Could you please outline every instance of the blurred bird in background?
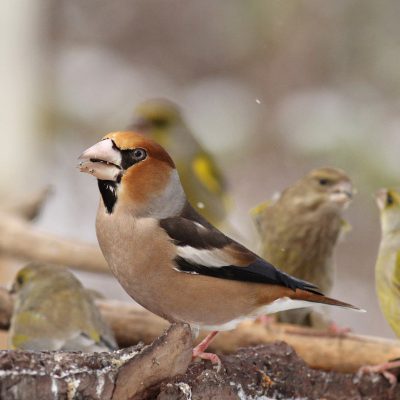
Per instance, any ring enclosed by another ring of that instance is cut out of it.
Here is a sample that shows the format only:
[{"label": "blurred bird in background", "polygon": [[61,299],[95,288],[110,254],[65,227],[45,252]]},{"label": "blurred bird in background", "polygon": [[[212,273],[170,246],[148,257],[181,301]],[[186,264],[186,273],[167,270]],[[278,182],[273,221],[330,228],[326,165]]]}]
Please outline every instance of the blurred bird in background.
[{"label": "blurred bird in background", "polygon": [[[343,211],[349,204],[353,195],[353,189],[351,181],[344,171],[334,168],[321,168],[313,170],[273,199],[254,208],[251,212],[261,239],[261,256],[287,273],[297,278],[311,282],[321,289],[323,293],[329,294],[333,285],[334,274],[333,251],[341,232],[349,229],[349,225],[344,221],[342,215]],[[277,315],[279,321],[320,328],[331,326],[327,319],[315,311],[307,309],[285,311]]]},{"label": "blurred bird in background", "polygon": [[161,99],[152,99],[139,104],[134,112],[134,117],[129,129],[145,134],[163,146],[171,155],[175,162],[183,187],[192,206],[203,216],[213,224],[221,228],[226,218],[230,202],[227,192],[225,180],[213,157],[195,138],[183,118],[177,105],[167,100]]},{"label": "blurred bird in background", "polygon": [[94,352],[110,351],[117,348],[117,344],[111,330],[103,320],[93,300],[92,296],[69,270],[56,266],[35,263],[31,263],[19,271],[16,275],[12,290],[15,295],[15,300],[9,335],[10,346],[15,349],[38,351],[49,351],[56,350]]},{"label": "blurred bird in background", "polygon": [[[380,210],[381,232],[381,240],[376,263],[375,272],[375,278],[376,290],[381,310],[396,335],[400,338],[400,191],[395,189],[382,189],[377,192],[376,199],[377,204]],[[393,385],[397,382],[397,378],[387,370],[400,367],[400,360],[395,360],[380,365],[361,368],[362,372],[381,372]]]}]

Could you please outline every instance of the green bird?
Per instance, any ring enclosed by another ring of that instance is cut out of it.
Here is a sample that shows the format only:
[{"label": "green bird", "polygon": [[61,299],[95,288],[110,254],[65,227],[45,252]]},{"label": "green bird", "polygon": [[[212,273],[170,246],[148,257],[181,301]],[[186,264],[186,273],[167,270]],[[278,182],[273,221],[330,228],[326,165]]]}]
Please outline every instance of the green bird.
[{"label": "green bird", "polygon": [[10,347],[14,349],[37,351],[50,351],[55,350],[94,352],[110,351],[116,349],[117,345],[112,332],[102,318],[99,311],[95,305],[92,296],[72,273],[65,268],[37,263],[30,263],[17,273],[11,292],[16,296],[9,334]]},{"label": "green bird", "polygon": [[[334,268],[333,255],[335,246],[341,233],[349,229],[349,225],[343,219],[343,211],[349,204],[353,196],[353,188],[351,180],[343,170],[326,167],[313,170],[284,191],[275,198],[254,208],[251,212],[261,239],[261,256],[287,273],[297,278],[311,282],[321,289],[324,294],[330,294],[333,285],[334,275]],[[328,321],[318,313],[305,309],[288,311],[278,314],[278,321],[321,328],[328,326]]]},{"label": "green bird", "polygon": [[376,194],[376,199],[380,212],[381,227],[382,235],[376,263],[375,272],[376,290],[381,310],[396,335],[400,338],[400,190],[392,189],[382,189]]},{"label": "green bird", "polygon": [[160,99],[152,99],[142,103],[135,108],[133,122],[128,128],[148,136],[162,145],[174,159],[183,187],[190,203],[199,213],[213,224],[220,227],[226,218],[230,202],[224,178],[217,164],[212,156],[195,138],[183,118],[178,106],[168,100]]},{"label": "green bird", "polygon": [[[396,335],[400,339],[400,191],[393,188],[381,189],[376,193],[376,201],[380,211],[381,233],[381,239],[375,269],[375,278],[376,292],[382,313]],[[400,360],[396,359],[378,365],[370,366],[365,366],[360,369],[360,373],[370,372],[377,373],[381,373],[388,379],[393,389],[397,382],[397,377],[388,370],[400,367]]]}]

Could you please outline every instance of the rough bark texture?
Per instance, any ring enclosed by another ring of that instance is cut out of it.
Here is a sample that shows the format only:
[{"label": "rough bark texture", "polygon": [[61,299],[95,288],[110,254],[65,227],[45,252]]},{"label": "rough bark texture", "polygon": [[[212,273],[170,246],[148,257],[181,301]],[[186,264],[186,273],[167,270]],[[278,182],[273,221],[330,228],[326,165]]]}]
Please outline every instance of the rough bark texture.
[{"label": "rough bark texture", "polygon": [[139,345],[110,353],[98,353],[92,354],[57,352],[40,352],[0,351],[0,396],[1,400],[64,399],[99,399],[103,400],[142,399],[148,398],[156,391],[162,382],[186,371],[191,359],[192,351],[191,331],[188,325],[172,325],[165,334],[161,336],[150,346]]},{"label": "rough bark texture", "polygon": [[[353,372],[358,370],[361,366],[378,364],[400,356],[400,341],[353,334],[337,336],[310,328],[303,328],[287,324],[271,323],[266,327],[256,322],[242,323],[235,331],[220,332],[210,346],[210,350],[227,354],[235,352],[239,348],[277,341],[284,341],[293,347],[300,356],[313,368],[346,372]],[[141,341],[148,344],[157,338],[168,326],[168,322],[143,309],[124,302],[105,300],[97,300],[97,304],[101,312],[112,328],[120,346],[124,347],[134,345]],[[0,287],[0,328],[7,329],[12,310],[12,299],[6,289]],[[197,338],[198,342],[205,336],[204,332]]]},{"label": "rough bark texture", "polygon": [[169,400],[281,399],[368,400],[385,400],[400,398],[400,389],[398,385],[392,390],[386,379],[378,375],[363,375],[326,372],[310,369],[289,345],[281,342],[242,349],[235,354],[221,357],[222,367],[218,373],[208,361],[194,362],[188,368],[191,358],[191,337],[189,328],[185,325],[174,325],[150,346],[140,345],[111,353],[98,353],[91,355],[79,353],[37,353],[6,351],[0,352],[0,399],[5,400],[59,399],[114,400],[148,400],[152,399]]},{"label": "rough bark texture", "polygon": [[[311,367],[344,372],[355,372],[362,366],[382,363],[390,359],[400,357],[400,344],[399,340],[393,340],[354,334],[341,335],[334,335],[330,333],[309,328],[304,328],[293,325],[277,323],[271,323],[266,327],[256,322],[246,322],[237,327],[234,331],[220,332],[210,346],[211,351],[226,353],[232,353],[241,347],[250,346],[277,341],[284,341],[292,346],[298,353]],[[119,344],[124,346],[143,341],[150,344],[168,324],[166,321],[144,310],[125,303],[101,300],[97,302],[98,306],[115,333]],[[206,333],[202,332],[198,338],[197,342],[204,338]]]},{"label": "rough bark texture", "polygon": [[162,385],[160,392],[156,398],[160,400],[209,400],[258,399],[263,400],[274,399],[369,400],[387,400],[400,398],[400,388],[398,384],[393,391],[385,378],[375,375],[358,376],[354,374],[348,374],[333,372],[326,372],[310,369],[304,361],[296,355],[295,351],[285,343],[280,342],[271,344],[242,349],[233,355],[221,356],[223,367],[219,373],[212,369],[207,362],[192,363],[186,373]]}]

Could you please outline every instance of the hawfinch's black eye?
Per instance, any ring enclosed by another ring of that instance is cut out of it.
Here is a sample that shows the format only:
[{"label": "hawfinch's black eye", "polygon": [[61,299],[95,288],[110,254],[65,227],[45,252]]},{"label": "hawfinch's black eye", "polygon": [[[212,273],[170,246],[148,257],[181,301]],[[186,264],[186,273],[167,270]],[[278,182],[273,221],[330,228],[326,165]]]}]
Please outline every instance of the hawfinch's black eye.
[{"label": "hawfinch's black eye", "polygon": [[394,202],[393,196],[389,193],[387,195],[386,201],[386,205],[389,206],[393,204]]},{"label": "hawfinch's black eye", "polygon": [[132,150],[121,150],[121,156],[122,158],[121,163],[121,167],[125,170],[132,166],[133,165],[143,160],[147,157],[147,153],[145,149],[141,148],[136,148]]},{"label": "hawfinch's black eye", "polygon": [[141,161],[146,158],[147,154],[147,153],[144,149],[140,148],[137,148],[133,150],[133,158],[136,162]]},{"label": "hawfinch's black eye", "polygon": [[319,183],[321,186],[325,186],[329,184],[330,182],[329,180],[325,178],[321,178],[320,180],[319,178]]}]

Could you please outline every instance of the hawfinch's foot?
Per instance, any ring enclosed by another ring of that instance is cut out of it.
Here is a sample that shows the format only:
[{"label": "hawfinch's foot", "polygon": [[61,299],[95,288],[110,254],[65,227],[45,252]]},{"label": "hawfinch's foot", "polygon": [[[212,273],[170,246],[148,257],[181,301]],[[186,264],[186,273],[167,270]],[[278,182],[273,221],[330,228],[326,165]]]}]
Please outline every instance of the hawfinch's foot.
[{"label": "hawfinch's foot", "polygon": [[395,360],[397,361],[391,361],[381,364],[373,366],[365,366],[360,368],[358,372],[359,374],[370,373],[380,373],[388,380],[391,385],[392,390],[393,389],[397,383],[397,377],[392,373],[388,371],[389,369],[400,368],[400,360]]},{"label": "hawfinch's foot", "polygon": [[197,352],[194,348],[192,356],[194,360],[194,358],[199,358],[204,360],[208,360],[211,361],[212,364],[217,366],[217,372],[219,372],[221,368],[222,364],[221,360],[220,359],[216,354],[212,353],[202,352]]},{"label": "hawfinch's foot", "polygon": [[205,352],[205,351],[218,332],[219,331],[213,331],[209,334],[193,349],[192,358],[198,358],[206,360],[210,360],[212,363],[217,365],[217,371],[219,371],[221,367],[222,364],[220,359],[217,355],[213,353],[209,353]]}]

